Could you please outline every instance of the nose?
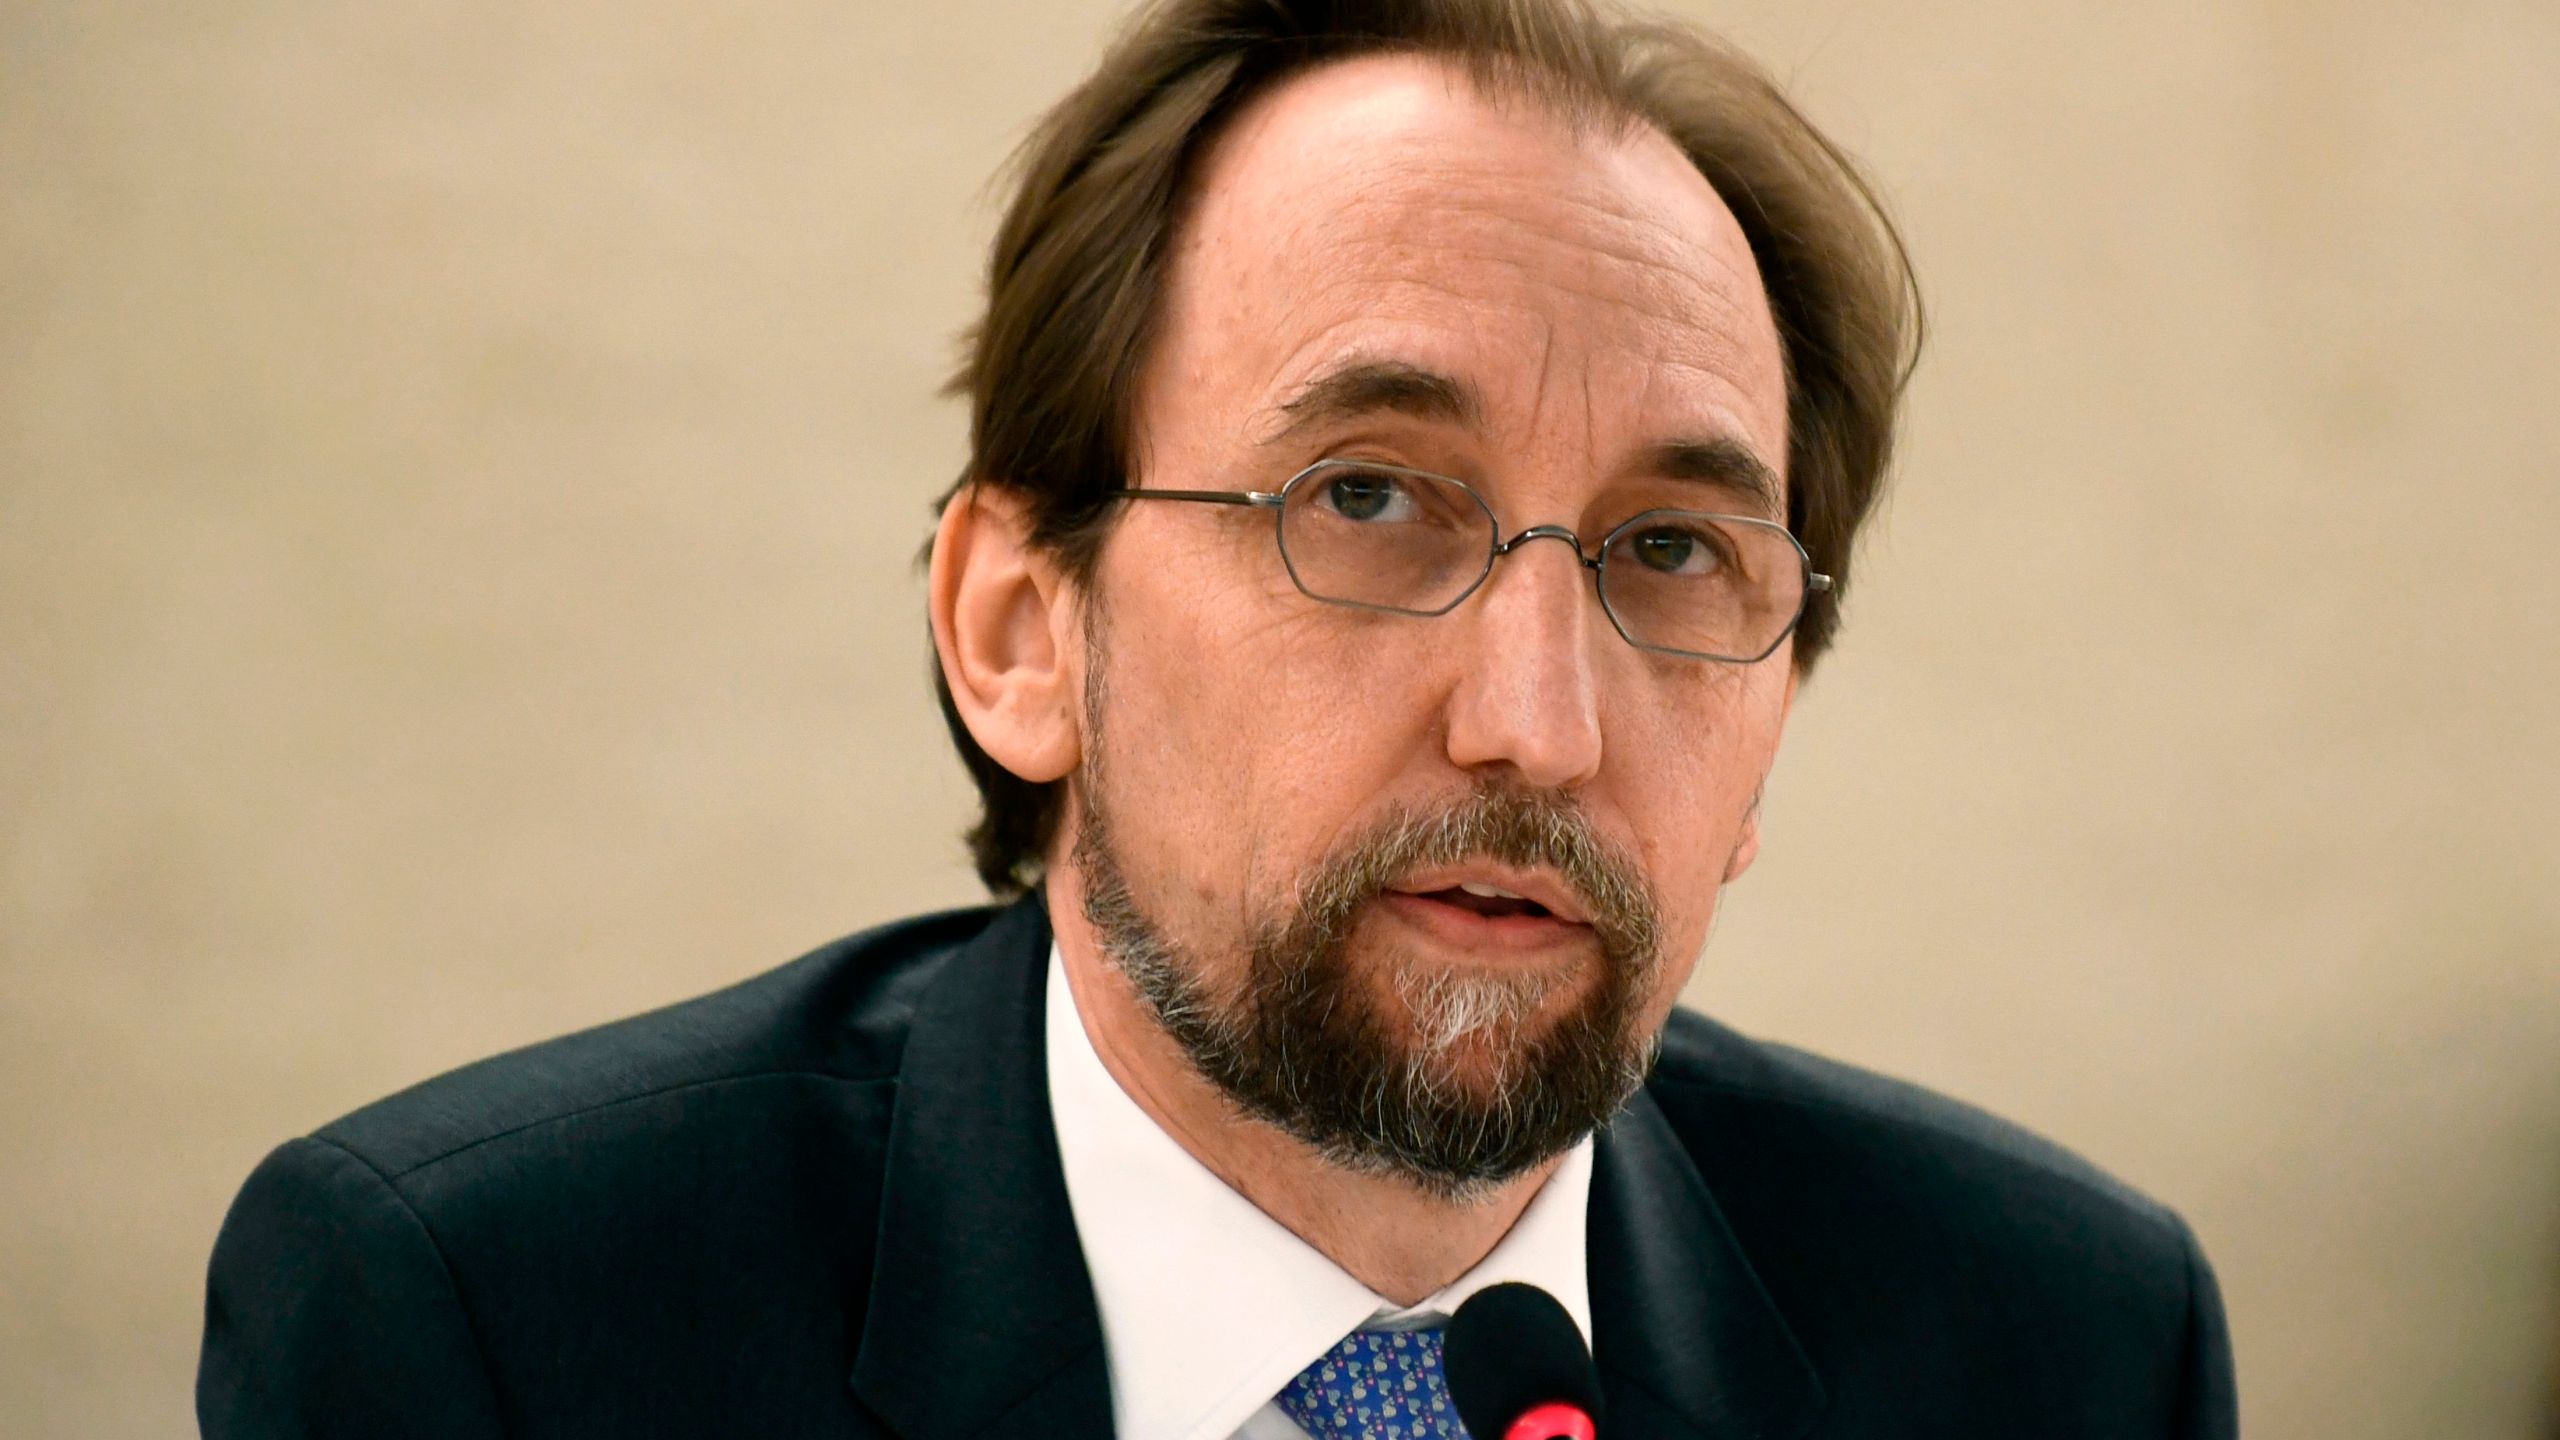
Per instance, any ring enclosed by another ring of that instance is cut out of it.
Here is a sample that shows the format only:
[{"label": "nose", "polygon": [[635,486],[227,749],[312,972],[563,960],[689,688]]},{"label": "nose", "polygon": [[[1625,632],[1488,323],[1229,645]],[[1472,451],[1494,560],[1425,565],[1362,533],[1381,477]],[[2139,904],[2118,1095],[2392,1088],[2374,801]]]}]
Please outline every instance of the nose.
[{"label": "nose", "polygon": [[[1450,692],[1446,750],[1452,763],[1471,771],[1508,768],[1523,783],[1543,788],[1571,788],[1593,779],[1601,760],[1602,744],[1594,624],[1606,625],[1577,540],[1560,526],[1538,526],[1505,544],[1491,575],[1450,621],[1465,615],[1469,634],[1452,656],[1463,667]],[[1538,539],[1561,539],[1561,545],[1533,544]]]}]

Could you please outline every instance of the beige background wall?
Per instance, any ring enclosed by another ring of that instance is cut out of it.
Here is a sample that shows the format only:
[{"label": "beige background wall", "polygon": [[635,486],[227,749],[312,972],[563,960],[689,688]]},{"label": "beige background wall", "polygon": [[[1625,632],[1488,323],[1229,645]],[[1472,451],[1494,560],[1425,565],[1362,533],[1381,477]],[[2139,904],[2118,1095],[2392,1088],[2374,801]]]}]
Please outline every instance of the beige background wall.
[{"label": "beige background wall", "polygon": [[[737,5],[0,0],[0,1430],[22,1436],[166,1436],[186,1422],[202,1263],[228,1195],[269,1143],[462,1059],[742,977],[850,927],[974,896],[956,840],[966,797],[926,697],[913,547],[960,452],[960,413],[934,397],[993,212],[981,185],[1029,118],[1093,57],[1114,4],[745,0]],[[1733,4],[1690,6],[1761,53],[1880,175],[1907,221],[1936,315],[1897,496],[1871,541],[1843,649],[1804,697],[1773,797],[1769,849],[1726,917],[1692,999],[1740,1024],[1913,1075],[2044,1127],[2186,1210],[2222,1266],[2256,1436],[2538,1435],[2560,1324],[2560,312],[2560,9],[2545,1]]]}]

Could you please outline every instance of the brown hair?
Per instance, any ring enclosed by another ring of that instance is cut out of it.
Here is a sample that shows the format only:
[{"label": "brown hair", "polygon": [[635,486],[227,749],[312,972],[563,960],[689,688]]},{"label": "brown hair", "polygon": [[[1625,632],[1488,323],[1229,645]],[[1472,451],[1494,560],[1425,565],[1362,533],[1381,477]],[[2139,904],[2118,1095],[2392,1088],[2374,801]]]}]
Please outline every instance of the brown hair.
[{"label": "brown hair", "polygon": [[[1585,0],[1154,0],[1139,11],[1091,75],[1050,111],[1016,156],[1018,184],[991,249],[986,313],[964,340],[964,360],[949,389],[971,401],[971,461],[943,505],[972,483],[1005,486],[1027,502],[1032,539],[1077,580],[1089,577],[1112,510],[1104,494],[1130,473],[1132,406],[1188,170],[1223,120],[1281,80],[1325,61],[1387,50],[1447,55],[1487,83],[1502,83],[1574,112],[1654,126],[1679,145],[1733,211],[1752,249],[1776,319],[1788,385],[1789,525],[1834,589],[1812,596],[1795,636],[1794,664],[1808,671],[1835,633],[1855,532],[1875,501],[1889,456],[1895,410],[1918,351],[1922,320],[1902,240],[1853,162],[1800,115],[1761,68],[1724,44],[1683,26],[1625,18]],[[1030,783],[1000,767],[969,735],[936,668],[942,711],[985,806],[969,838],[978,874],[999,895],[1031,885],[1059,824],[1061,785]]]}]

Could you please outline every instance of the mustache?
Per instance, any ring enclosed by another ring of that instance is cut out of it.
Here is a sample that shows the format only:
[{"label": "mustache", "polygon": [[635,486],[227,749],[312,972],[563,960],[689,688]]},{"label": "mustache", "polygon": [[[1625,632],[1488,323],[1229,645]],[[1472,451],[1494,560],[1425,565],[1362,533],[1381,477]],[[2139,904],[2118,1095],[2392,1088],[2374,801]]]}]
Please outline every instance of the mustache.
[{"label": "mustache", "polygon": [[1303,888],[1299,908],[1301,939],[1324,944],[1340,942],[1362,906],[1395,888],[1403,878],[1421,869],[1477,860],[1552,871],[1574,893],[1607,959],[1631,964],[1649,961],[1659,944],[1659,906],[1633,857],[1602,838],[1571,795],[1487,781],[1451,805],[1394,812],[1320,862]]}]

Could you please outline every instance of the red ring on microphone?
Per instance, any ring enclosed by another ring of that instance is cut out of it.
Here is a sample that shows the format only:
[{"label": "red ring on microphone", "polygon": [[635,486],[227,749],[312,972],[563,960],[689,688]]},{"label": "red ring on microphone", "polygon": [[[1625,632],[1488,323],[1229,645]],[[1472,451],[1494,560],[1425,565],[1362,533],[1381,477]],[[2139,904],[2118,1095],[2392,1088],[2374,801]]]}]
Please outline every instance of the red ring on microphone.
[{"label": "red ring on microphone", "polygon": [[1596,1440],[1596,1427],[1591,1417],[1577,1406],[1558,1402],[1538,1405],[1522,1413],[1506,1431],[1503,1440]]}]

